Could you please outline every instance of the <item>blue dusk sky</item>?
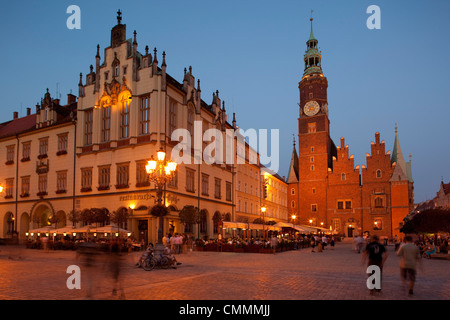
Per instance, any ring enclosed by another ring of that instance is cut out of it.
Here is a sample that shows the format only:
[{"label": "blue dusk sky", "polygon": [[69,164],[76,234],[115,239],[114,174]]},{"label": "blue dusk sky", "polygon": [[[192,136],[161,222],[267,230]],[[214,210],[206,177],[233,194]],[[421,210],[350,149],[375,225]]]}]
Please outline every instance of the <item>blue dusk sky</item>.
[{"label": "blue dusk sky", "polygon": [[[28,106],[33,111],[47,89],[55,97],[58,88],[63,104],[69,91],[78,95],[79,72],[88,73],[90,64],[95,65],[96,45],[100,44],[102,60],[104,48],[110,45],[110,30],[117,23],[116,12],[121,9],[128,39],[137,31],[138,50],[143,54],[145,46],[157,47],[160,62],[162,50],[166,52],[167,72],[182,83],[184,68],[192,65],[194,77],[201,80],[202,98],[209,104],[212,100],[212,93],[219,89],[221,99],[225,101],[229,122],[235,111],[238,125],[244,129],[280,129],[279,175],[287,176],[292,149],[293,134],[297,135],[299,93],[298,85],[304,70],[303,57],[310,32],[310,16],[313,9],[314,33],[322,53],[322,69],[329,82],[328,97],[331,136],[337,146],[342,136],[355,158],[355,165],[364,165],[376,132],[380,132],[388,151],[393,149],[396,122],[402,150],[407,161],[412,154],[412,172],[415,183],[415,201],[419,202],[433,198],[439,189],[441,177],[449,183],[450,135],[450,36],[450,1],[443,0],[423,1],[367,1],[363,0],[279,1],[252,0],[132,1],[19,1],[3,1],[0,13],[1,60],[0,91],[1,96],[0,123],[12,120],[14,110],[24,117]],[[69,30],[65,24],[69,16],[65,11],[72,4],[81,8],[81,30]],[[371,15],[365,12],[370,5],[378,5],[381,10],[381,30],[369,30],[365,22]]]}]

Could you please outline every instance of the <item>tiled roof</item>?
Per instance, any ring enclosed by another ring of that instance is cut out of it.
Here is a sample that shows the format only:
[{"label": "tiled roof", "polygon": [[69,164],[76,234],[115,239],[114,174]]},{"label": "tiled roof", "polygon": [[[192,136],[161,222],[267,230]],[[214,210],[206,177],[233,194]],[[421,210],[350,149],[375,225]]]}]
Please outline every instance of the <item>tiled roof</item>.
[{"label": "tiled roof", "polygon": [[11,136],[34,129],[36,125],[36,114],[32,114],[32,115],[27,116],[10,121],[1,125],[0,126],[0,138],[3,138]]}]

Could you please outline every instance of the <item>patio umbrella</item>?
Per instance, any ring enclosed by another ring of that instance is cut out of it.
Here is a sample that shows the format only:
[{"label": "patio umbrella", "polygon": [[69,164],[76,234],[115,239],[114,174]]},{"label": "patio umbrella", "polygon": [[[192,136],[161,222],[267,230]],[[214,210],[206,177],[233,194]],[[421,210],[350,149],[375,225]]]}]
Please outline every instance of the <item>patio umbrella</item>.
[{"label": "patio umbrella", "polygon": [[119,228],[116,226],[107,225],[107,226],[95,228],[95,232],[100,233],[118,233],[116,232],[123,233],[130,233],[130,231],[120,228]]}]

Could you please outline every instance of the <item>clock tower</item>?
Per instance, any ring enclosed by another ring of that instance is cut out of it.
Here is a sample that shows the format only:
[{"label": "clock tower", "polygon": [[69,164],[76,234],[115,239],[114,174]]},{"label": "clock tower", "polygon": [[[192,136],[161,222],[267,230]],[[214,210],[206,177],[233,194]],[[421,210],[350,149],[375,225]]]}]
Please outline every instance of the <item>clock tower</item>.
[{"label": "clock tower", "polygon": [[299,169],[299,212],[301,223],[321,227],[327,224],[327,204],[326,200],[328,171],[332,166],[332,158],[336,153],[336,148],[330,137],[330,122],[328,116],[327,89],[328,85],[327,79],[323,74],[321,62],[322,57],[318,47],[318,42],[313,33],[313,20],[311,17],[311,31],[309,39],[306,43],[307,47],[304,57],[304,72],[299,85],[300,96],[298,126],[299,155],[298,159]]}]

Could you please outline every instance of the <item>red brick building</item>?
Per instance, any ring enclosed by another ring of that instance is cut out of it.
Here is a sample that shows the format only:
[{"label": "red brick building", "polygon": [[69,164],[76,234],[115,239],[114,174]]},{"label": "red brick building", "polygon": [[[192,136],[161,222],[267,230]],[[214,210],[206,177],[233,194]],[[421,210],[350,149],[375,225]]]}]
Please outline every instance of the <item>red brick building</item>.
[{"label": "red brick building", "polygon": [[380,140],[380,133],[375,133],[375,142],[371,142],[371,153],[366,156],[366,165],[355,167],[354,158],[345,142],[344,138],[340,138],[340,145],[336,146],[330,136],[330,122],[328,110],[327,92],[328,82],[322,71],[321,64],[321,53],[318,49],[318,41],[313,34],[311,18],[311,33],[307,43],[307,50],[304,57],[305,67],[303,76],[299,84],[300,100],[300,112],[298,122],[298,154],[294,143],[287,183],[289,184],[288,196],[289,216],[295,214],[300,224],[324,227],[346,236],[351,237],[365,232],[389,237],[400,234],[398,229],[406,216],[413,208],[414,201],[413,182],[411,172],[411,161],[405,162],[400,146],[396,127],[393,152],[386,151],[385,142]]}]

